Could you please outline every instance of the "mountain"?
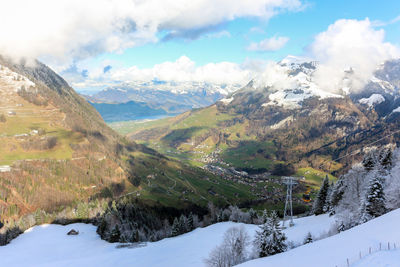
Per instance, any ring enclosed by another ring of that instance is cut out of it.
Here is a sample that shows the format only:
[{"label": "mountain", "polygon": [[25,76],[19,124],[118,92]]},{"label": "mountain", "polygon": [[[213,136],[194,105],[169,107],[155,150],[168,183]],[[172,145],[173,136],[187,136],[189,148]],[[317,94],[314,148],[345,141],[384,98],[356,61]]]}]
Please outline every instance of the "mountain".
[{"label": "mountain", "polygon": [[[196,108],[206,107],[221,99],[230,93],[240,89],[240,85],[213,84],[202,82],[169,82],[159,81],[143,82],[138,81],[123,83],[106,89],[91,96],[85,96],[89,102],[100,103],[114,104],[113,109],[116,110],[111,116],[123,120],[134,120],[138,116],[133,105],[129,111],[124,111],[126,107],[120,107],[122,103],[135,102],[139,105],[145,105],[155,113],[161,109],[166,113],[171,114],[178,114]],[[103,109],[98,109],[100,113]],[[163,115],[160,111],[158,115]],[[100,106],[95,105],[96,108]]]},{"label": "mountain", "polygon": [[246,186],[238,187],[236,182],[222,178],[199,168],[186,165],[178,161],[170,159],[153,150],[125,139],[107,126],[97,111],[85,99],[80,96],[59,76],[45,65],[37,61],[28,63],[23,62],[17,63],[0,56],[0,137],[2,145],[0,151],[0,244],[6,243],[24,230],[36,224],[52,222],[85,221],[95,218],[107,208],[108,201],[127,194],[143,201],[147,205],[170,207],[177,211],[192,206],[206,206],[209,201],[222,205],[229,203],[238,203],[258,198],[255,189]]},{"label": "mountain", "polygon": [[[351,77],[353,73],[351,68],[344,70],[346,77],[343,88],[338,88],[336,94],[322,90],[314,80],[313,75],[318,67],[318,62],[306,61],[293,56],[280,62],[277,67],[284,70],[285,79],[277,80],[277,75],[263,77],[253,80],[245,87],[228,95],[212,106],[187,112],[179,116],[145,124],[127,124],[122,128],[131,130],[129,137],[133,140],[143,142],[160,151],[173,151],[201,164],[212,163],[222,164],[250,172],[293,173],[291,165],[297,167],[299,176],[310,172],[309,167],[335,174],[340,174],[359,158],[358,154],[353,154],[373,142],[379,143],[398,142],[399,138],[400,98],[399,83],[400,69],[400,60],[388,61],[378,67],[374,75],[362,89],[352,92]],[[346,156],[350,153],[355,155]]]}]

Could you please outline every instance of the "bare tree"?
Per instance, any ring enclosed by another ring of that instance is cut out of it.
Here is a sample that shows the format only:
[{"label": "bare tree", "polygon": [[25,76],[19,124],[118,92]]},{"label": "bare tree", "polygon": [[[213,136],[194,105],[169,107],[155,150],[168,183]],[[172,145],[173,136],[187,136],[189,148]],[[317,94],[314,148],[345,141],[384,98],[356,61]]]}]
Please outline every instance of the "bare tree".
[{"label": "bare tree", "polygon": [[246,260],[248,255],[247,248],[250,242],[249,237],[243,226],[239,227],[233,227],[228,229],[224,235],[224,240],[222,244],[214,249],[210,254],[209,258],[205,261],[208,266],[213,267],[228,267],[236,265],[241,263]]}]

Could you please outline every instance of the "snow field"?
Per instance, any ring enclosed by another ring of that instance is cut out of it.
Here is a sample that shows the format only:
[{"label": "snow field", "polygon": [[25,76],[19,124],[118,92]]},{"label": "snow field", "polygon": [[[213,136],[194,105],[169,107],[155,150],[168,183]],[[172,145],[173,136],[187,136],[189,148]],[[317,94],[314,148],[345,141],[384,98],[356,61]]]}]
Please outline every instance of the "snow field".
[{"label": "snow field", "polygon": [[[2,266],[106,266],[143,266],[150,267],[205,266],[204,261],[209,255],[213,248],[222,243],[224,234],[230,227],[243,225],[252,239],[259,226],[230,222],[223,222],[203,228],[199,228],[193,231],[177,237],[168,238],[155,242],[149,242],[146,246],[134,248],[116,248],[117,244],[108,243],[100,239],[96,232],[96,227],[88,224],[73,224],[65,226],[57,225],[45,225],[33,227],[4,247],[0,247],[0,257],[2,261]],[[302,243],[306,235],[309,231],[315,236],[322,234],[333,224],[333,219],[325,215],[300,218],[295,220],[295,226],[284,230],[289,240],[295,243]],[[71,229],[79,230],[79,236],[67,236],[66,233]]]}]

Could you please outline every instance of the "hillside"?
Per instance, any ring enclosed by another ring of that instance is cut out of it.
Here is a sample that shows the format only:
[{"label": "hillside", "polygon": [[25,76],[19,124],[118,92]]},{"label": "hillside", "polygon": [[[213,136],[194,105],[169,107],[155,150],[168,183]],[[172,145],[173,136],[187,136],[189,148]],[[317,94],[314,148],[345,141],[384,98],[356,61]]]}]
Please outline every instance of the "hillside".
[{"label": "hillside", "polygon": [[[366,223],[325,239],[320,240],[288,251],[283,253],[264,258],[252,260],[239,265],[245,267],[255,267],[260,266],[264,267],[273,266],[347,266],[347,259],[349,259],[350,266],[397,266],[399,251],[398,249],[400,240],[400,236],[397,230],[397,223],[400,218],[400,210],[398,209],[387,214],[372,220]],[[388,251],[388,244],[392,251]]]},{"label": "hillside", "polygon": [[[95,231],[95,227],[87,224],[74,224],[66,226],[52,225],[43,225],[32,228],[6,246],[0,248],[0,257],[4,258],[3,263],[10,267],[22,264],[26,266],[60,266],[83,265],[120,266],[158,266],[162,267],[189,266],[205,266],[204,261],[214,247],[222,242],[225,231],[231,227],[243,226],[252,239],[257,228],[256,225],[225,222],[198,229],[180,236],[168,238],[157,242],[135,243],[128,247],[117,248],[119,244],[111,244],[101,240]],[[325,215],[314,217],[307,217],[295,220],[296,226],[286,230],[289,240],[301,243],[305,235],[310,231],[316,236],[321,234],[328,230],[333,220]],[[77,236],[67,236],[66,233],[73,228],[81,233]],[[22,255],[18,256],[22,250],[26,252]],[[71,256],[65,258],[66,254]],[[179,255],[175,254],[179,251]]]},{"label": "hillside", "polygon": [[263,172],[274,172],[275,167],[281,163],[291,163],[297,167],[299,176],[310,171],[315,172],[311,168],[338,175],[342,173],[351,166],[352,162],[359,160],[359,156],[356,152],[378,139],[377,143],[399,142],[398,123],[400,114],[397,109],[400,105],[398,78],[400,60],[387,62],[376,70],[375,75],[362,90],[351,93],[348,88],[340,88],[340,93],[331,93],[324,91],[313,82],[312,76],[318,65],[312,62],[294,62],[282,60],[279,67],[285,70],[287,88],[262,77],[251,82],[245,87],[235,92],[213,105],[206,108],[190,111],[176,117],[143,123],[130,122],[111,126],[122,133],[131,132],[127,135],[133,140],[144,143],[160,151],[173,153],[178,157],[185,158],[203,165],[207,163],[227,165],[252,173]]},{"label": "hillside", "polygon": [[42,63],[36,61],[34,65],[22,63],[17,64],[0,57],[0,140],[5,145],[0,148],[0,221],[6,225],[1,229],[1,233],[14,227],[19,231],[36,224],[55,221],[86,220],[96,216],[107,206],[107,200],[126,194],[134,195],[151,205],[164,205],[180,209],[192,205],[204,206],[210,201],[224,205],[241,202],[257,198],[256,191],[248,186],[240,186],[235,182],[227,180],[195,167],[187,166],[175,160],[171,160],[153,150],[125,139],[119,135],[106,125],[97,111],[71,88],[63,79]]}]

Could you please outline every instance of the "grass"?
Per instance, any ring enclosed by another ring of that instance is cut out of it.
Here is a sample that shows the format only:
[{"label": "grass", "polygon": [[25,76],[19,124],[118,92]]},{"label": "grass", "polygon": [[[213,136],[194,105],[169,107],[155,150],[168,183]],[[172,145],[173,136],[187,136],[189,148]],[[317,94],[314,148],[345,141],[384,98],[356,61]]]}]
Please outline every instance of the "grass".
[{"label": "grass", "polygon": [[[210,201],[223,205],[238,203],[247,200],[255,199],[256,197],[251,191],[249,186],[228,181],[197,168],[185,165],[179,162],[172,160],[163,160],[144,154],[136,152],[133,155],[137,163],[134,168],[135,174],[141,177],[141,182],[139,187],[129,189],[132,191],[137,190],[140,194],[139,198],[153,200],[167,206],[173,206],[183,202],[192,202],[204,206]],[[147,168],[148,164],[154,166],[152,169]]]},{"label": "grass", "polygon": [[330,181],[336,181],[337,179],[336,177],[332,175],[322,171],[314,169],[310,167],[306,167],[308,168],[301,168],[297,170],[296,176],[304,176],[306,180],[307,183],[310,184],[313,189],[319,189],[319,187],[322,183],[323,179],[328,175]]},{"label": "grass", "polygon": [[[83,141],[83,137],[79,133],[75,133],[56,124],[58,121],[62,120],[62,113],[53,113],[40,116],[35,114],[39,112],[33,109],[28,112],[26,110],[24,114],[20,115],[19,112],[14,116],[7,117],[6,122],[0,124],[0,140],[4,145],[0,147],[0,165],[10,165],[17,160],[32,159],[68,159],[72,158],[74,152],[69,144],[76,144]],[[29,138],[31,142],[45,136],[53,136],[57,137],[57,145],[51,149],[45,150],[24,150],[21,144]],[[16,137],[15,135],[27,134],[29,135],[32,130],[38,130],[40,129],[44,131],[45,135],[41,136],[23,137]]]}]

